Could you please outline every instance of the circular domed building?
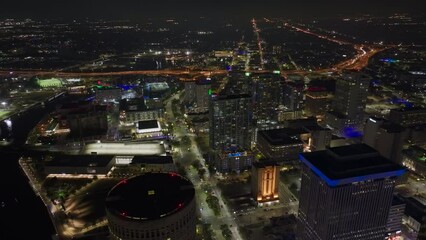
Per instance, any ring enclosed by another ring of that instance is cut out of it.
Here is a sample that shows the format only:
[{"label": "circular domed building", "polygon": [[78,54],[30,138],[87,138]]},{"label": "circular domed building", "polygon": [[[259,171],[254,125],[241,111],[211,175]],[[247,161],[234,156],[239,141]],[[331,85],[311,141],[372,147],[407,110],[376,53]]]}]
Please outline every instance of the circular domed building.
[{"label": "circular domed building", "polygon": [[133,239],[154,240],[191,240],[195,239],[196,229],[196,217],[195,192],[193,184],[187,179],[175,173],[146,173],[146,174],[123,180],[114,187],[108,194],[106,200],[106,211],[108,224],[112,239],[135,240]]}]

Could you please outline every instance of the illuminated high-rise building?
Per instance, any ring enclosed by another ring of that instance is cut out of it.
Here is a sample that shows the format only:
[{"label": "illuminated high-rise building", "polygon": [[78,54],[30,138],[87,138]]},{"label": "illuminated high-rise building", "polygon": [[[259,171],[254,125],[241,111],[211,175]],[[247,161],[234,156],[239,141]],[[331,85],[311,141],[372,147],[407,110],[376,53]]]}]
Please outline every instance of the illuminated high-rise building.
[{"label": "illuminated high-rise building", "polygon": [[252,164],[252,171],[251,180],[252,192],[253,198],[257,201],[260,206],[266,203],[275,202],[279,201],[278,189],[279,179],[279,165],[274,162],[263,160]]},{"label": "illuminated high-rise building", "polygon": [[283,89],[284,95],[284,106],[288,109],[294,111],[298,111],[302,109],[303,107],[303,89],[304,87],[303,82],[286,82]]},{"label": "illuminated high-rise building", "polygon": [[252,114],[251,83],[251,79],[246,76],[239,73],[233,73],[224,81],[223,86],[219,88],[218,92],[211,95],[209,111],[210,119],[210,146],[213,150],[228,151],[231,149],[236,150],[246,150],[251,148],[251,131],[253,114]]},{"label": "illuminated high-rise building", "polygon": [[253,83],[253,102],[254,106],[253,110],[254,118],[258,124],[262,124],[275,121],[275,123],[278,119],[278,114],[277,110],[282,103],[283,99],[283,93],[282,89],[283,85],[283,82],[279,74],[262,74],[260,75],[252,75]]},{"label": "illuminated high-rise building", "polygon": [[210,115],[210,147],[216,150],[221,150],[219,151],[227,150],[232,147],[238,149],[249,149],[251,144],[250,130],[251,122],[251,99],[250,95],[244,94],[239,95],[221,95],[212,97],[211,105],[209,113]]},{"label": "illuminated high-rise building", "polygon": [[209,99],[211,92],[211,81],[208,77],[208,79],[200,79],[196,81],[195,88],[195,100],[196,108],[198,112],[204,112],[208,111],[209,107]]},{"label": "illuminated high-rise building", "polygon": [[404,168],[383,157],[372,148],[364,144],[358,144],[340,147],[330,148],[326,150],[300,154],[302,165],[302,174],[297,232],[297,240],[383,240],[387,233],[388,218],[392,203],[395,184],[396,179],[406,172]]},{"label": "illuminated high-rise building", "polygon": [[326,114],[326,124],[333,129],[335,133],[341,133],[348,132],[347,129],[352,128],[359,130],[361,129],[364,118],[364,112],[367,100],[370,79],[358,72],[345,72],[343,76],[336,81],[336,88],[331,111]]},{"label": "illuminated high-rise building", "polygon": [[326,112],[330,110],[331,104],[332,95],[325,91],[312,91],[305,94],[305,104],[304,108],[306,116],[313,116],[321,119],[325,116]]}]

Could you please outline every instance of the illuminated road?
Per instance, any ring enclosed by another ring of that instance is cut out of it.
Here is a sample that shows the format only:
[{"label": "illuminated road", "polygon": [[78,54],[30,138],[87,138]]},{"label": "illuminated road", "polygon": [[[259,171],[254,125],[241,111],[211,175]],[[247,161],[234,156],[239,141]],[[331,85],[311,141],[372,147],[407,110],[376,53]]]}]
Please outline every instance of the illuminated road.
[{"label": "illuminated road", "polygon": [[[135,70],[123,71],[101,72],[66,72],[58,70],[0,70],[0,76],[19,76],[60,77],[65,78],[88,77],[116,76],[133,75],[167,75],[180,77],[181,81],[191,80],[197,77],[202,76],[224,75],[229,72],[226,70],[203,70],[181,69],[163,69],[161,70]],[[394,47],[394,45],[382,46],[358,44],[354,44],[349,42],[313,32],[311,30],[292,25],[286,21],[283,25],[287,28],[333,42],[342,45],[352,45],[357,52],[357,54],[352,58],[336,64],[331,68],[312,70],[314,71],[298,70],[286,70],[282,71],[282,75],[293,74],[301,74],[303,75],[315,73],[320,74],[330,72],[340,72],[345,69],[359,70],[367,66],[369,58],[381,51]],[[257,37],[257,44],[259,48],[259,52],[262,70],[264,67],[264,62],[262,42],[260,35],[260,30],[257,25],[256,20],[252,18],[252,23],[254,31]],[[261,70],[249,70],[253,73],[266,73],[271,71]],[[265,19],[266,22],[275,23],[269,19]]]},{"label": "illuminated road", "polygon": [[253,17],[252,22],[253,30],[257,38],[257,43],[259,51],[260,58],[261,68],[264,69],[264,60],[263,53],[262,40],[260,36],[260,30],[257,26],[256,20]]},{"label": "illuminated road", "polygon": [[[356,70],[360,70],[368,65],[368,60],[377,53],[384,50],[388,49],[395,46],[379,46],[381,47],[373,46],[368,46],[360,44],[355,44],[342,40],[337,39],[310,31],[310,29],[303,29],[285,22],[283,25],[288,28],[310,35],[314,36],[318,38],[333,42],[342,45],[352,45],[357,52],[357,54],[351,59],[346,60],[335,65],[331,68],[327,69],[320,69],[314,72],[331,72],[340,71],[344,69]],[[267,21],[271,22],[270,20]]]}]

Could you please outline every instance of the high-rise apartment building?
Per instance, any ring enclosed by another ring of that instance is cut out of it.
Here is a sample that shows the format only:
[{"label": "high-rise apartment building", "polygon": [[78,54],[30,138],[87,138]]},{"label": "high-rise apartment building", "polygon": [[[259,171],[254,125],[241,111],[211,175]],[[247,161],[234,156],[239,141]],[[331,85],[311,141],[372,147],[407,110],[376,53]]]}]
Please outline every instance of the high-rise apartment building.
[{"label": "high-rise apartment building", "polygon": [[249,149],[251,145],[251,132],[250,128],[252,119],[251,110],[252,112],[251,103],[251,96],[247,94],[242,94],[238,95],[226,95],[214,96],[211,101],[209,113],[210,115],[210,147],[213,149],[222,151],[227,150],[232,147],[238,149]]},{"label": "high-rise apartment building", "polygon": [[340,147],[330,148],[326,150],[300,154],[302,165],[302,175],[299,208],[299,216],[297,230],[297,240],[383,240],[387,232],[388,217],[392,203],[396,178],[404,174],[405,169],[385,158],[372,148],[364,144],[357,144]]},{"label": "high-rise apartment building", "polygon": [[282,89],[283,85],[283,82],[280,75],[274,74],[262,74],[252,76],[253,80],[253,90],[254,118],[258,124],[262,124],[274,121],[277,122],[278,114],[277,110],[282,103],[283,99],[283,93]]},{"label": "high-rise apartment building", "polygon": [[284,95],[283,102],[284,100],[284,106],[288,109],[293,111],[297,111],[302,109],[303,107],[303,91],[304,85],[302,84],[303,82],[299,83],[293,82],[286,82],[283,89]]},{"label": "high-rise apartment building", "polygon": [[211,80],[209,79],[200,79],[196,82],[195,89],[195,100],[196,108],[198,112],[204,112],[208,111],[209,107],[209,100],[211,92]]}]

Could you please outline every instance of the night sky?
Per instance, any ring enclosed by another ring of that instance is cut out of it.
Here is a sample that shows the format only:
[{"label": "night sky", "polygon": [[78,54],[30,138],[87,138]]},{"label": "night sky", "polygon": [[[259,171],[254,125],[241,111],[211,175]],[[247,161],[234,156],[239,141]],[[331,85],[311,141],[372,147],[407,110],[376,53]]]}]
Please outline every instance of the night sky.
[{"label": "night sky", "polygon": [[11,17],[21,18],[25,17],[38,18],[87,18],[134,19],[142,18],[146,16],[154,17],[157,16],[165,17],[172,16],[198,16],[202,15],[219,16],[267,16],[310,17],[308,16],[320,17],[335,16],[343,14],[362,14],[387,15],[393,13],[409,13],[414,12],[419,13],[426,12],[426,1],[422,0],[361,0],[357,1],[345,0],[265,0],[261,1],[251,0],[163,0],[70,0],[14,0],[10,1],[2,1],[0,12],[0,18]]}]

